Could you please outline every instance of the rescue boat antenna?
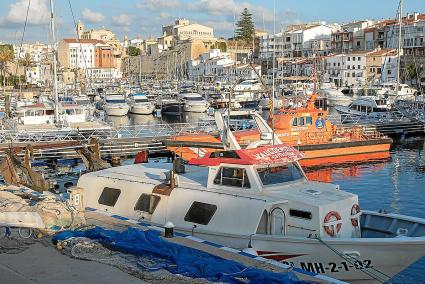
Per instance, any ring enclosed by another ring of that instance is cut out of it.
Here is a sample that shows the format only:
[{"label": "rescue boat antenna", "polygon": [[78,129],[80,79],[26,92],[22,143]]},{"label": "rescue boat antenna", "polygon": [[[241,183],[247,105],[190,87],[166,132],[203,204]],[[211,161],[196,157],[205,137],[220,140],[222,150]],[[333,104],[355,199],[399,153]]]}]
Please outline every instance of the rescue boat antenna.
[{"label": "rescue boat antenna", "polygon": [[55,106],[54,110],[55,112],[55,122],[57,125],[60,121],[59,113],[59,105],[58,92],[57,71],[57,65],[56,50],[55,46],[56,42],[55,33],[54,12],[54,0],[50,0],[50,7],[51,13],[50,18],[50,22],[52,37],[52,41],[53,63],[53,91]]}]

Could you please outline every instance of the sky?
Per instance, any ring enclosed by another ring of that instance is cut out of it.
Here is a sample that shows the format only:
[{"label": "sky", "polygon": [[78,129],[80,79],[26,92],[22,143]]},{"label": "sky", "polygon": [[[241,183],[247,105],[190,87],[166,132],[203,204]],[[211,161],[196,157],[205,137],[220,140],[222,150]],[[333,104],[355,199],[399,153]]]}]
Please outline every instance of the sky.
[{"label": "sky", "polygon": [[[81,20],[87,29],[105,27],[116,33],[118,39],[123,39],[126,34],[130,38],[140,37],[145,38],[152,36],[157,37],[161,35],[161,27],[171,23],[177,18],[185,18],[197,23],[212,26],[216,37],[231,37],[234,29],[234,17],[238,18],[241,11],[246,7],[252,13],[256,28],[273,32],[274,28],[278,31],[284,26],[290,24],[324,21],[328,23],[346,23],[354,20],[369,19],[395,18],[399,0],[191,0],[55,0],[56,28],[57,39],[75,37],[74,21]],[[30,1],[27,25],[23,42],[50,41],[49,26],[50,0],[0,0],[0,42],[11,43],[19,43],[22,36],[28,3]],[[425,13],[425,0],[404,0],[403,12],[416,12]]]}]

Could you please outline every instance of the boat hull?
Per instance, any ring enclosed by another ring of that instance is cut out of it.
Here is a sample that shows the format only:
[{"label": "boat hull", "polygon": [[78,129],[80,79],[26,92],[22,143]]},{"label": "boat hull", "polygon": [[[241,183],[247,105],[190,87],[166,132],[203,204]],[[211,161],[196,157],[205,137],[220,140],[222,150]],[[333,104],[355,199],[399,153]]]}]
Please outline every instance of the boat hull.
[{"label": "boat hull", "polygon": [[202,113],[207,111],[208,107],[209,106],[205,103],[206,104],[190,104],[186,103],[184,106],[184,110],[185,112],[189,112]]},{"label": "boat hull", "polygon": [[105,106],[104,109],[107,115],[110,116],[123,116],[127,115],[129,110],[129,106],[123,105],[121,106]]},{"label": "boat hull", "polygon": [[147,114],[152,114],[155,108],[155,106],[151,105],[139,105],[135,104],[130,107],[130,112],[134,114],[144,114],[149,115]]}]

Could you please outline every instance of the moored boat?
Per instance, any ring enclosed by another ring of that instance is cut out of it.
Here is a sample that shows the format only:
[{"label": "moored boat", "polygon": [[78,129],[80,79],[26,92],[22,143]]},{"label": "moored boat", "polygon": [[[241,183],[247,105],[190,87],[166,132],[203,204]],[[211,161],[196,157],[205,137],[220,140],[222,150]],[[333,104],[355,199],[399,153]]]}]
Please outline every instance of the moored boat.
[{"label": "moored boat", "polygon": [[386,281],[425,254],[425,220],[411,217],[360,210],[357,195],[342,191],[336,185],[308,181],[298,161],[303,155],[291,146],[281,144],[257,148],[220,151],[208,154],[202,158],[192,160],[189,166],[154,163],[130,165],[108,169],[83,175],[77,183],[84,191],[84,205],[93,209],[160,226],[171,221],[175,226],[175,230],[238,249],[252,248],[260,256],[292,264],[297,267],[349,281]]},{"label": "moored boat", "polygon": [[129,110],[129,106],[124,96],[125,95],[116,94],[114,95],[107,95],[105,99],[105,104],[104,102],[103,108],[108,116],[126,116]]}]

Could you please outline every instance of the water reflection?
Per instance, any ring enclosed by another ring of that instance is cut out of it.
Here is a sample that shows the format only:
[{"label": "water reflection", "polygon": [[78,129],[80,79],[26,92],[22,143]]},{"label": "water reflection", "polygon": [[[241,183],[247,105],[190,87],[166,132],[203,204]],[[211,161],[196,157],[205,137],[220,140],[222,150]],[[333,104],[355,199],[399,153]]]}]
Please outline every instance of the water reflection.
[{"label": "water reflection", "polygon": [[128,116],[108,116],[106,120],[109,123],[113,126],[116,127],[126,126],[129,125],[129,121],[130,121]]}]

